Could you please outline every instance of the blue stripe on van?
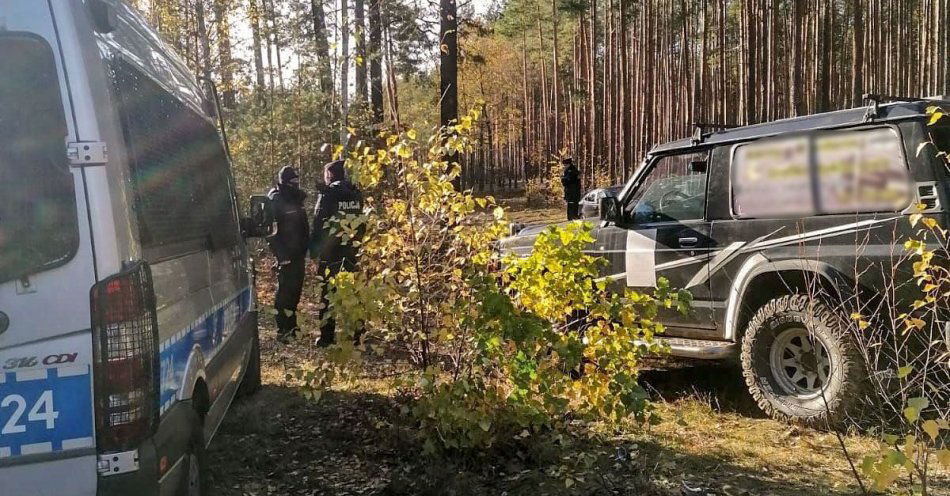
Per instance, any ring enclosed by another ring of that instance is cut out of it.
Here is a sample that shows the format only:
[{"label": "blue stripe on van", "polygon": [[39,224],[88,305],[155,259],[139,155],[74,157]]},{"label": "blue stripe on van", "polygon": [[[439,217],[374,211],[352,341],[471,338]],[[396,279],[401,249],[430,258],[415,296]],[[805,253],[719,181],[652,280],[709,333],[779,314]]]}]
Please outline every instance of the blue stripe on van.
[{"label": "blue stripe on van", "polygon": [[251,288],[248,287],[206,313],[190,325],[187,329],[183,329],[161,343],[159,356],[161,375],[160,408],[161,415],[179,400],[178,393],[182,385],[189,357],[195,345],[199,346],[205,358],[205,363],[210,362],[223,345],[235,331],[241,319],[250,309],[251,297]]}]

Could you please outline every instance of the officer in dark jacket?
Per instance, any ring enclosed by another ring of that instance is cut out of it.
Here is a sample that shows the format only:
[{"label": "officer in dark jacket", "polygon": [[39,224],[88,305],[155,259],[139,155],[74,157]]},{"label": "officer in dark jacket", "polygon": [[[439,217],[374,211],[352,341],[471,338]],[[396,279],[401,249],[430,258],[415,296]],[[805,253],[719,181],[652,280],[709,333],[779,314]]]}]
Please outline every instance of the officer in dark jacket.
[{"label": "officer in dark jacket", "polygon": [[[324,165],[324,178],[326,185],[317,201],[314,214],[310,250],[310,257],[318,263],[319,272],[323,278],[321,295],[323,295],[323,312],[328,308],[327,293],[330,279],[342,270],[352,272],[358,270],[357,249],[351,242],[344,242],[334,229],[338,224],[339,220],[349,215],[361,215],[363,210],[363,201],[361,192],[345,178],[344,161],[338,160]],[[331,319],[322,325],[318,346],[327,347],[335,342],[335,322]],[[358,232],[354,239],[358,241],[362,234]]]},{"label": "officer in dark jacket", "polygon": [[580,219],[579,204],[581,196],[581,188],[580,175],[578,170],[569,157],[562,161],[565,167],[561,177],[561,182],[564,192],[564,199],[567,204],[567,216],[568,220]]},{"label": "officer in dark jacket", "polygon": [[273,210],[276,230],[267,240],[277,261],[276,267],[278,282],[275,300],[276,318],[279,339],[284,340],[290,339],[298,329],[296,312],[301,296],[306,267],[305,262],[309,240],[309,229],[304,202],[306,195],[299,187],[299,175],[293,167],[285,166],[279,170],[277,185],[268,194]]}]

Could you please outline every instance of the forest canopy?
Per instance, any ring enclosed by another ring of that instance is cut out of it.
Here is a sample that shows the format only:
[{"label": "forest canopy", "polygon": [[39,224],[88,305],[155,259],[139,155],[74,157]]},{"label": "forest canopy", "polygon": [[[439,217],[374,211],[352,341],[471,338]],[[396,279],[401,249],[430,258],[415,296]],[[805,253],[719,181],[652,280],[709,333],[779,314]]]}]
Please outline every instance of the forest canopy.
[{"label": "forest canopy", "polygon": [[[180,52],[197,75],[211,75],[221,87],[234,133],[242,186],[258,189],[270,179],[257,175],[285,162],[300,165],[309,181],[311,166],[330,158],[324,144],[370,137],[381,127],[432,130],[440,124],[439,106],[445,114],[446,86],[458,90],[457,108],[466,109],[483,100],[485,117],[479,122],[479,146],[463,160],[463,184],[488,192],[523,187],[526,180],[545,180],[556,158],[570,155],[580,164],[587,186],[622,182],[656,143],[689,136],[695,123],[732,126],[863,105],[865,93],[918,97],[946,93],[950,74],[947,59],[948,0],[513,0],[491,3],[481,0],[459,3],[456,17],[443,15],[446,5],[416,0],[138,0],[133,2]],[[450,59],[459,65],[455,83],[440,87],[440,67]],[[457,20],[458,48],[449,45],[445,19]]]}]

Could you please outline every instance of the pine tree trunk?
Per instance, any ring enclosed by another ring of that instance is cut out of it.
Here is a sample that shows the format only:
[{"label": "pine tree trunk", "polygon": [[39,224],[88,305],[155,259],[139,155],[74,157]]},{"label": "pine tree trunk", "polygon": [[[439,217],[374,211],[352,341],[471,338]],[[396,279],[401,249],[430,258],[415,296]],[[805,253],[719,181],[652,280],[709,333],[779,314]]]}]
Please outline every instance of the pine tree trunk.
[{"label": "pine tree trunk", "polygon": [[228,13],[231,6],[229,0],[214,0],[215,21],[218,37],[217,43],[218,53],[218,61],[222,98],[222,103],[225,108],[234,108],[236,101],[236,90],[234,86],[233,76],[234,64],[232,57],[232,49],[230,35],[230,23]]},{"label": "pine tree trunk", "polygon": [[323,0],[311,0],[311,15],[313,26],[313,33],[316,53],[320,70],[319,76],[320,80],[321,91],[327,94],[331,93],[333,89],[331,62],[329,50],[328,34],[326,26],[326,17],[323,4]]},{"label": "pine tree trunk", "polygon": [[551,4],[552,8],[553,40],[552,49],[553,71],[552,75],[553,111],[553,125],[552,148],[555,153],[559,153],[561,146],[561,125],[560,86],[558,39],[558,0],[552,0]]},{"label": "pine tree trunk", "polygon": [[458,66],[457,7],[456,0],[440,0],[440,125],[447,126],[458,119]]},{"label": "pine tree trunk", "polygon": [[367,100],[367,91],[368,87],[367,74],[366,39],[365,32],[364,9],[364,0],[354,0],[354,29],[356,38],[355,79],[355,101],[362,107]]},{"label": "pine tree trunk", "polygon": [[369,23],[370,27],[369,46],[370,83],[371,101],[373,120],[374,123],[383,123],[383,94],[382,71],[382,37],[381,6],[382,0],[370,0],[369,13]]},{"label": "pine tree trunk", "polygon": [[279,17],[275,8],[273,0],[265,0],[268,13],[268,17],[271,27],[271,33],[277,64],[277,70],[278,82],[281,89],[285,88],[283,76],[282,48],[281,41],[281,34],[279,21]]},{"label": "pine tree trunk", "polygon": [[854,19],[853,28],[852,51],[852,106],[858,106],[862,104],[862,97],[864,92],[863,85],[863,71],[864,43],[863,39],[864,33],[864,22],[862,10],[862,4],[864,0],[852,0],[852,8]]},{"label": "pine tree trunk", "polygon": [[341,55],[339,63],[339,70],[340,86],[339,90],[340,98],[340,109],[342,120],[341,138],[341,142],[346,143],[348,132],[347,128],[349,109],[349,65],[350,61],[349,44],[349,40],[350,28],[349,23],[348,0],[340,0],[340,43]]},{"label": "pine tree trunk", "polygon": [[261,16],[258,4],[258,0],[249,0],[249,11],[250,23],[252,34],[252,43],[256,82],[256,89],[259,96],[264,94],[262,92],[265,86],[265,75],[263,63],[260,18]]},{"label": "pine tree trunk", "polygon": [[197,27],[196,34],[200,48],[200,54],[198,59],[199,75],[209,81],[211,80],[212,69],[210,38],[206,20],[206,8],[204,0],[198,0],[195,4],[195,12]]}]

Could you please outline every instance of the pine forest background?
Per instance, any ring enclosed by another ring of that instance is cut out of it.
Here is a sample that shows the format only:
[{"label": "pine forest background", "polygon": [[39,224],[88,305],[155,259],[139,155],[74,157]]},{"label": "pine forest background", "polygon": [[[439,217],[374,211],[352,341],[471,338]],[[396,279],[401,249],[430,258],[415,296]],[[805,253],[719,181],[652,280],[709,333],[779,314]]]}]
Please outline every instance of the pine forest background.
[{"label": "pine forest background", "polygon": [[184,56],[196,75],[213,78],[221,91],[240,185],[245,193],[267,189],[278,166],[291,163],[301,168],[305,185],[315,184],[335,145],[356,146],[359,140],[371,140],[382,127],[434,132],[440,123],[482,101],[485,110],[478,124],[479,147],[463,158],[463,187],[491,193],[523,189],[528,182],[543,184],[560,171],[555,161],[569,155],[581,167],[586,187],[622,183],[654,144],[691,135],[693,124],[740,125],[862,105],[864,93],[916,97],[949,93],[948,33],[949,0],[510,0],[497,3],[413,0],[139,0],[132,2]]}]

